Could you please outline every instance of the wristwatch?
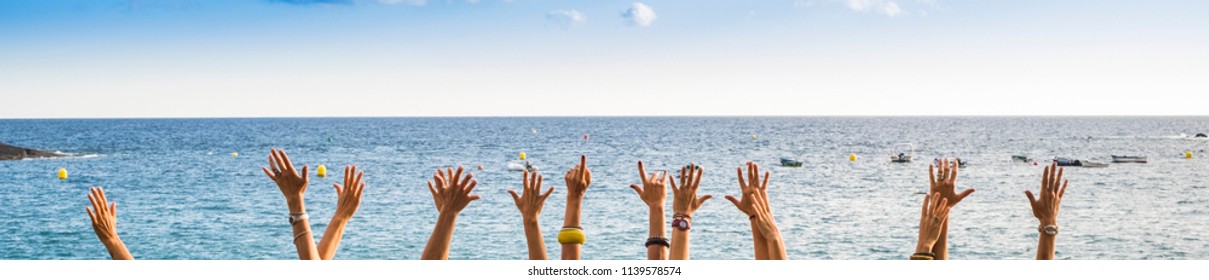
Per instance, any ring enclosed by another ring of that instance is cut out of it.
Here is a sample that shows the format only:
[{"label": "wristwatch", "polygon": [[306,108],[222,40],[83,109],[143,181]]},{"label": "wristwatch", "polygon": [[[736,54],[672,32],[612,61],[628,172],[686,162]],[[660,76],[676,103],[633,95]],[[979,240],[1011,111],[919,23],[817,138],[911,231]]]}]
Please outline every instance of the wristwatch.
[{"label": "wristwatch", "polygon": [[306,220],[310,217],[304,212],[301,213],[290,213],[289,218],[289,222],[292,226],[293,225],[304,220]]},{"label": "wristwatch", "polygon": [[1043,225],[1038,227],[1039,233],[1054,236],[1058,234],[1059,233],[1059,229],[1057,225]]},{"label": "wristwatch", "polygon": [[671,224],[673,228],[685,231],[691,229],[691,223],[689,220],[691,219],[690,215],[678,213],[673,216],[674,218]]}]

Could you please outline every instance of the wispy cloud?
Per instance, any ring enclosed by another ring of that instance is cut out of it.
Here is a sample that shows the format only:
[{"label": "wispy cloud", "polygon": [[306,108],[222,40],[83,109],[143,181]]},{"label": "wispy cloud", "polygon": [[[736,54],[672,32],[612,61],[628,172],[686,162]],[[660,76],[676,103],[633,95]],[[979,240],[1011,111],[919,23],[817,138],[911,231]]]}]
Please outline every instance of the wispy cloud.
[{"label": "wispy cloud", "polygon": [[302,5],[325,4],[340,4],[342,5],[353,4],[353,0],[269,0],[269,2],[274,2],[295,5]]},{"label": "wispy cloud", "polygon": [[[907,14],[899,3],[892,0],[796,0],[793,6],[800,7],[811,7],[827,3],[841,3],[850,10],[861,13],[872,12],[889,17],[895,17]],[[915,2],[928,7],[934,7],[938,5],[936,0],[916,0]]]},{"label": "wispy cloud", "polygon": [[403,4],[417,6],[423,6],[427,4],[427,0],[377,0],[377,2],[384,4]]},{"label": "wispy cloud", "polygon": [[621,17],[627,20],[631,24],[635,26],[644,27],[650,26],[658,17],[651,7],[639,2],[634,2],[629,9],[626,10],[621,13]]},{"label": "wispy cloud", "polygon": [[555,10],[551,11],[546,14],[546,19],[553,24],[565,28],[571,27],[585,23],[587,20],[587,16],[579,11],[571,9],[573,10]]}]

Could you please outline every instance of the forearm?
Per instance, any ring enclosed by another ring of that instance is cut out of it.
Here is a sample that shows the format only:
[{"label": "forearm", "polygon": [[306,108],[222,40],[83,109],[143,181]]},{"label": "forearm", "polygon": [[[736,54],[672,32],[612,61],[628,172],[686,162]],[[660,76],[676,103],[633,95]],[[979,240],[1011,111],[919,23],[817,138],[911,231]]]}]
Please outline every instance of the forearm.
[{"label": "forearm", "polygon": [[524,232],[525,232],[528,249],[529,257],[530,260],[544,260],[548,259],[546,252],[546,249],[538,221],[535,219],[531,221],[528,220],[524,221]]},{"label": "forearm", "polygon": [[751,229],[753,240],[753,246],[756,260],[769,260],[768,245],[767,239],[763,237],[756,225],[755,221],[752,221],[751,225]]},{"label": "forearm", "polygon": [[1054,253],[1055,247],[1056,236],[1041,233],[1037,250],[1036,259],[1039,260],[1053,260],[1055,255]]},{"label": "forearm", "polygon": [[670,253],[669,259],[674,260],[688,260],[689,258],[690,230],[673,230],[672,233]]},{"label": "forearm", "polygon": [[931,251],[935,256],[934,260],[947,260],[947,244],[948,226],[949,222],[946,220],[943,224],[940,235],[936,243],[932,247]]},{"label": "forearm", "polygon": [[[582,197],[578,197],[568,196],[568,200],[564,220],[564,228],[571,227],[580,228],[580,208],[582,204]],[[562,244],[561,258],[564,260],[579,260],[581,255],[582,244]]]},{"label": "forearm", "polygon": [[447,259],[453,231],[456,224],[456,214],[450,213],[441,213],[430,237],[422,254],[421,259],[426,260],[440,260]]},{"label": "forearm", "polygon": [[788,260],[787,254],[783,240],[778,231],[774,236],[770,238],[766,238],[767,248],[769,256],[768,257],[769,260]]},{"label": "forearm", "polygon": [[[320,258],[314,242],[309,220],[296,221],[292,226],[293,232],[293,242],[299,255],[299,259],[304,260],[316,260]],[[290,213],[306,213],[302,195],[294,197],[287,197],[287,205]]]},{"label": "forearm", "polygon": [[119,237],[115,236],[110,240],[102,242],[113,260],[132,260],[134,259],[124,244]]},{"label": "forearm", "polygon": [[[660,237],[667,238],[666,231],[665,212],[663,207],[651,207],[649,217],[649,237]],[[668,247],[657,245],[647,246],[648,256],[648,260],[668,260]]]},{"label": "forearm", "polygon": [[338,248],[341,241],[343,232],[348,220],[335,216],[334,215],[327,227],[318,247],[318,252],[322,260],[332,260]]}]

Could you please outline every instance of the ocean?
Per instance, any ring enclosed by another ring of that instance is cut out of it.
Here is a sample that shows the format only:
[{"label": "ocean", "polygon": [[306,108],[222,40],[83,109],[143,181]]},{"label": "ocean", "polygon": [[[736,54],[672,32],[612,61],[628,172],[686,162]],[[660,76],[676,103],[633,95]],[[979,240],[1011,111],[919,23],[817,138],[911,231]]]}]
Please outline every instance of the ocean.
[{"label": "ocean", "polygon": [[[951,259],[1032,259],[1037,246],[1037,222],[1022,191],[1039,189],[1042,167],[1010,160],[1013,154],[1027,155],[1044,162],[1058,155],[1107,162],[1111,154],[1149,156],[1148,164],[1113,164],[1106,168],[1066,168],[1070,185],[1059,216],[1058,259],[1209,259],[1209,159],[1205,155],[1209,142],[1191,135],[1209,131],[1208,117],[524,117],[520,118],[349,118],[0,120],[0,143],[70,153],[73,157],[0,162],[0,259],[106,259],[109,255],[95,237],[85,211],[88,187],[101,185],[118,209],[118,232],[134,256],[140,259],[296,259],[285,201],[276,186],[261,172],[270,148],[286,149],[295,164],[312,166],[306,202],[317,241],[336,206],[332,184],[341,182],[341,166],[354,163],[364,170],[367,184],[360,208],[348,226],[336,259],[418,259],[438,215],[425,183],[436,168],[461,165],[474,171],[482,199],[471,203],[459,217],[450,252],[450,259],[525,259],[527,255],[520,215],[506,189],[520,189],[521,173],[505,169],[522,152],[544,172],[546,185],[557,186],[542,212],[541,225],[550,257],[560,255],[555,236],[562,223],[566,192],[561,177],[585,153],[594,176],[583,206],[582,223],[588,238],[583,259],[644,259],[648,209],[628,185],[639,183],[635,162],[643,160],[650,170],[673,170],[692,162],[705,167],[700,193],[715,195],[693,216],[692,259],[752,259],[749,219],[721,196],[739,193],[734,169],[752,160],[771,172],[770,198],[790,259],[904,259],[914,252],[921,198],[915,191],[928,189],[927,168],[935,157],[960,157],[970,164],[961,170],[958,189],[975,188],[976,192],[952,210],[949,247]],[[890,163],[889,156],[905,149],[917,159],[914,163]],[[804,161],[801,168],[777,167],[781,156]],[[325,164],[332,175],[321,179],[313,173],[316,165]],[[59,167],[71,172],[67,181],[55,178]]]}]

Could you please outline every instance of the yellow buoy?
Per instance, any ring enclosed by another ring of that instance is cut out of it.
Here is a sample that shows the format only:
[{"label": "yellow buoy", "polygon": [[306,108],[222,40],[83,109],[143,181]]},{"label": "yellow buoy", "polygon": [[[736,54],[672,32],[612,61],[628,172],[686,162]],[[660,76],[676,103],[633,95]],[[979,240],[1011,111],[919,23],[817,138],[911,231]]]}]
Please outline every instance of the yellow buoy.
[{"label": "yellow buoy", "polygon": [[232,152],[230,155],[233,157],[238,157],[239,154],[236,152]]},{"label": "yellow buoy", "polygon": [[317,169],[317,173],[319,177],[326,177],[327,170],[325,166],[326,165],[318,165]]},{"label": "yellow buoy", "polygon": [[849,160],[852,161],[856,161],[857,157],[854,153],[849,155]]},{"label": "yellow buoy", "polygon": [[1193,157],[1193,153],[1191,151],[1187,151],[1185,155],[1186,160],[1187,159],[1191,159]]},{"label": "yellow buoy", "polygon": [[752,139],[756,139],[757,137],[757,135],[753,133],[751,136]]},{"label": "yellow buoy", "polygon": [[60,168],[58,171],[58,178],[61,180],[66,180],[68,177],[68,171],[64,168]]},{"label": "yellow buoy", "polygon": [[526,158],[526,153],[522,152],[519,155],[520,160],[525,160]]}]

